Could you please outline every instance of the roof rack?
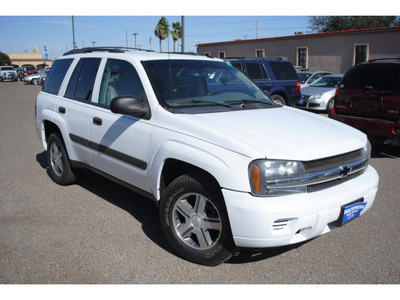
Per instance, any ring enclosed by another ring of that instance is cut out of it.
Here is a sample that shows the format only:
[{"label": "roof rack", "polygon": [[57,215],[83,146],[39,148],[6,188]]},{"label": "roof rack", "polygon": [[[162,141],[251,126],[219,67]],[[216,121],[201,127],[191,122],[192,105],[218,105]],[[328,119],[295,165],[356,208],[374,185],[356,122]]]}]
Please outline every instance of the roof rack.
[{"label": "roof rack", "polygon": [[262,60],[284,60],[280,57],[226,57],[224,59],[245,59]]},{"label": "roof rack", "polygon": [[400,57],[396,57],[398,58],[383,58],[368,60],[368,62],[372,62],[386,60],[400,60]]},{"label": "roof rack", "polygon": [[87,47],[85,48],[81,48],[72,50],[67,52],[63,54],[64,56],[68,55],[85,53],[98,52],[105,52],[122,53],[124,52],[133,50],[151,52],[155,52],[154,50],[150,50],[138,48],[122,47]]},{"label": "roof rack", "polygon": [[170,54],[176,54],[191,55],[197,55],[195,56],[200,55],[194,52],[163,52],[161,53]]}]

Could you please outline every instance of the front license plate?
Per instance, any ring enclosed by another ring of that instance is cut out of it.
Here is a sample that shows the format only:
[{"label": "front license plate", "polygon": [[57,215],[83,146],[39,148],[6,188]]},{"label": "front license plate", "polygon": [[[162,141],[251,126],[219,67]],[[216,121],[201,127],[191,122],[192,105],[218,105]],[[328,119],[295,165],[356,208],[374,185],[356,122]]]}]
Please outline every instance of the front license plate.
[{"label": "front license plate", "polygon": [[341,207],[341,213],[337,223],[337,226],[341,226],[346,223],[354,219],[359,216],[361,212],[365,207],[368,204],[363,202],[362,203],[363,199],[361,199]]}]

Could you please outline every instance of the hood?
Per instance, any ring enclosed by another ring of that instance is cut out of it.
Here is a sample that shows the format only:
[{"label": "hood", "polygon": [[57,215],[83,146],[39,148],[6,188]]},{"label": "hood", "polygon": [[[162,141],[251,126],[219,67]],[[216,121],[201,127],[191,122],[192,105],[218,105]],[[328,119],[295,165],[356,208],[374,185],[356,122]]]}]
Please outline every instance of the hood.
[{"label": "hood", "polygon": [[220,146],[253,158],[262,158],[307,161],[336,155],[362,148],[366,143],[366,135],[344,124],[322,116],[285,106],[280,108],[245,110],[234,112],[229,112],[202,114],[194,114],[180,115],[183,124],[174,124],[180,126],[180,131],[185,127],[186,134],[194,136]]},{"label": "hood", "polygon": [[307,86],[301,89],[301,94],[304,95],[310,95],[308,96],[319,94],[324,94],[331,93],[333,96],[336,89],[337,89],[336,87],[332,88],[328,87],[319,87]]}]

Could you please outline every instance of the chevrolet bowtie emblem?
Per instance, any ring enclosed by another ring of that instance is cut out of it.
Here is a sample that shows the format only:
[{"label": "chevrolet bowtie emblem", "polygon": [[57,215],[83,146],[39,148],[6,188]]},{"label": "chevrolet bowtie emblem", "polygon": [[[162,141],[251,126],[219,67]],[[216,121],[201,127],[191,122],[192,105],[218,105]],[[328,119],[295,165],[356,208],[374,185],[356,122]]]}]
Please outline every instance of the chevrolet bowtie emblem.
[{"label": "chevrolet bowtie emblem", "polygon": [[343,178],[347,176],[348,176],[348,175],[351,171],[352,170],[351,167],[347,166],[342,166],[341,165],[339,174],[341,178]]}]

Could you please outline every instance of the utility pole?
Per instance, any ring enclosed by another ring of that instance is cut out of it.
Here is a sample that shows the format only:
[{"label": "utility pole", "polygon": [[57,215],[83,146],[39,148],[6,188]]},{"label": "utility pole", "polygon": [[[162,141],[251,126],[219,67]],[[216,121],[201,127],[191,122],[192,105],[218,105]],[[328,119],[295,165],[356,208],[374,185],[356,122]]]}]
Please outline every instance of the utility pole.
[{"label": "utility pole", "polygon": [[72,25],[73,39],[73,49],[75,49],[76,42],[75,41],[75,37],[74,22],[74,16],[72,16]]},{"label": "utility pole", "polygon": [[256,30],[255,28],[256,32],[256,39],[258,39],[258,34],[259,30],[263,30],[261,29],[259,29],[258,26],[259,21],[257,19],[256,24]]},{"label": "utility pole", "polygon": [[128,30],[124,31],[126,32],[126,48],[128,48]]},{"label": "utility pole", "polygon": [[150,50],[152,50],[151,44],[152,38],[152,37],[149,38]]},{"label": "utility pole", "polygon": [[185,23],[184,18],[185,20],[184,16],[181,16],[182,30],[182,43],[181,41],[182,47],[181,52],[185,52],[184,48],[185,49],[184,43],[185,45]]},{"label": "utility pole", "polygon": [[136,35],[137,37],[138,33],[132,33],[133,36],[134,34],[135,40],[135,49],[137,47],[136,44]]}]

